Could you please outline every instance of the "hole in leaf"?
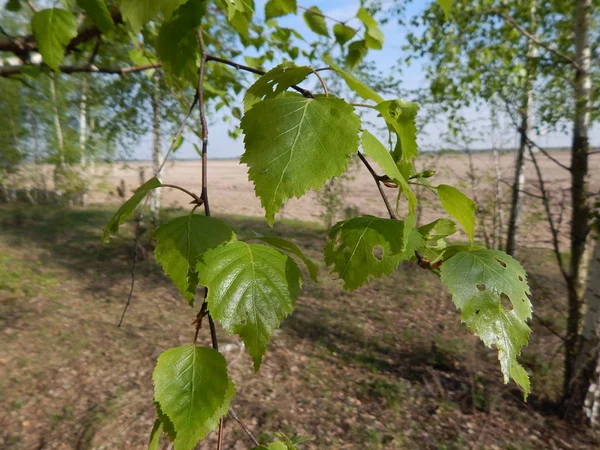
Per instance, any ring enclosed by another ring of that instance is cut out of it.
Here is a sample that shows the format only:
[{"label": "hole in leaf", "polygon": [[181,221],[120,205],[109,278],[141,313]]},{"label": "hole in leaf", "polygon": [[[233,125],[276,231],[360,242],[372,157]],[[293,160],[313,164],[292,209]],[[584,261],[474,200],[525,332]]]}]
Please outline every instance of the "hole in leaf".
[{"label": "hole in leaf", "polygon": [[476,286],[479,291],[484,291],[486,290],[486,286],[483,284],[479,284]]},{"label": "hole in leaf", "polygon": [[382,260],[384,252],[383,247],[379,246],[381,245],[377,245],[373,247],[373,256],[379,260],[380,261]]},{"label": "hole in leaf", "polygon": [[480,310],[476,310],[475,313],[477,316],[480,312]]},{"label": "hole in leaf", "polygon": [[506,268],[507,266],[505,262],[499,259],[496,259],[496,260],[502,267]]},{"label": "hole in leaf", "polygon": [[505,310],[509,311],[513,310],[513,306],[512,303],[509,298],[505,293],[502,293],[500,296],[500,301],[502,306]]},{"label": "hole in leaf", "polygon": [[519,275],[518,277],[519,281],[523,282],[524,281],[523,277]]}]

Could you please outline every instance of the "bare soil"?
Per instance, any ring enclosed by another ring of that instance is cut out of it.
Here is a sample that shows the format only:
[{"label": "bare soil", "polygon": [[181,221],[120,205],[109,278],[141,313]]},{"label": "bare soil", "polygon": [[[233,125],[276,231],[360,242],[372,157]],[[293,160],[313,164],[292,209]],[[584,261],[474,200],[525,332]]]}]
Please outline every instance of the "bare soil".
[{"label": "bare soil", "polygon": [[[296,311],[274,335],[259,373],[254,374],[251,361],[236,339],[219,330],[219,338],[238,392],[233,404],[238,414],[263,442],[276,431],[313,437],[302,449],[512,449],[597,449],[599,436],[556,417],[554,405],[561,386],[561,339],[548,330],[564,333],[565,294],[551,255],[545,250],[523,250],[520,258],[529,271],[535,311],[544,322],[532,321],[533,336],[521,359],[533,378],[533,392],[526,404],[515,385],[503,386],[495,351],[486,348],[465,330],[448,294],[431,273],[405,264],[392,275],[353,292],[345,292],[321,264],[319,284],[306,279],[304,292],[297,302]],[[151,375],[157,356],[168,347],[189,344],[193,338],[195,310],[189,308],[152,258],[151,241],[147,239],[148,257],[138,265],[136,291],[123,328],[116,327],[130,285],[131,223],[125,227],[123,236],[104,246],[100,241],[101,230],[111,214],[110,209],[0,209],[0,449],[144,449],[154,419]],[[284,235],[294,241],[317,261],[321,261],[325,230],[315,225],[283,221],[270,230],[263,221],[229,216],[228,220],[242,236],[254,231]],[[213,163],[225,177],[234,167],[238,174],[228,181],[212,175],[215,209],[225,211],[235,195],[218,192],[218,182],[224,190],[244,186],[239,192],[248,204],[237,198],[237,214],[254,212],[256,201],[240,179],[244,171],[233,163]],[[248,449],[252,445],[233,421],[226,422],[226,449]],[[197,165],[186,163],[179,168],[182,182],[194,188]],[[199,448],[215,449],[215,438],[212,434]],[[202,330],[201,343],[209,345],[209,330]],[[302,200],[285,211],[301,211]]]}]

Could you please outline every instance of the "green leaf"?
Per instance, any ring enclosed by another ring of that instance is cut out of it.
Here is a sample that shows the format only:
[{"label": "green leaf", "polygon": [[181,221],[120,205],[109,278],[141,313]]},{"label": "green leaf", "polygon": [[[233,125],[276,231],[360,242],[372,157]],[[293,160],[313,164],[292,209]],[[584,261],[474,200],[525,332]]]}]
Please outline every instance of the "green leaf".
[{"label": "green leaf", "polygon": [[222,9],[227,12],[227,17],[229,22],[242,38],[247,41],[249,38],[249,25],[252,19],[254,12],[254,4],[253,0],[217,0],[217,5]]},{"label": "green leaf", "polygon": [[284,16],[288,14],[295,14],[297,11],[297,4],[296,0],[269,0],[265,6],[265,14],[266,20],[273,18]]},{"label": "green leaf", "polygon": [[20,0],[8,0],[5,6],[6,11],[17,12],[20,10],[21,6]]},{"label": "green leaf", "polygon": [[478,293],[464,304],[461,318],[468,328],[481,338],[487,347],[496,346],[503,376],[504,382],[508,383],[511,378],[524,390],[525,401],[530,391],[530,384],[529,377],[524,367],[517,362],[522,347],[527,345],[531,331],[527,324],[516,315],[514,311],[508,311],[502,305],[496,294],[486,291]]},{"label": "green leaf", "polygon": [[175,11],[168,20],[164,22],[159,31],[156,47],[157,54],[162,63],[165,70],[177,78],[184,79],[196,88],[198,79],[197,58],[199,51],[196,30],[200,27],[207,3],[203,0],[189,0]]},{"label": "green leaf", "polygon": [[444,12],[446,20],[448,20],[449,19],[452,8],[452,0],[437,0],[438,5],[441,7]]},{"label": "green leaf", "polygon": [[296,85],[303,81],[313,70],[307,66],[298,66],[288,61],[277,66],[258,78],[252,86],[247,91],[244,100],[244,107],[246,112],[255,104],[262,100],[275,98],[291,86]]},{"label": "green leaf", "polygon": [[343,78],[348,87],[362,98],[366,100],[371,100],[379,104],[380,103],[384,102],[384,99],[371,88],[365,84],[363,82],[334,63],[332,59],[327,56],[324,61],[339,75]]},{"label": "green leaf", "polygon": [[269,340],[272,333],[286,316],[292,313],[295,300],[301,291],[302,272],[290,257],[268,246],[235,241],[223,245],[207,252],[197,266],[201,284],[208,288],[208,308],[212,316],[226,330],[240,335],[254,361],[254,368],[258,371]]},{"label": "green leaf", "polygon": [[[289,446],[288,446],[284,443],[280,441],[275,441],[271,443],[270,443],[266,446],[260,445],[262,446],[256,447],[255,446],[254,450],[291,450]],[[291,448],[294,449],[294,447]]]},{"label": "green leaf", "polygon": [[121,13],[124,21],[128,22],[134,32],[139,33],[145,23],[152,19],[158,19],[158,14],[162,13],[164,19],[168,19],[173,12],[188,0],[120,0],[121,8]]},{"label": "green leaf", "polygon": [[303,16],[306,23],[311,30],[315,33],[322,36],[329,37],[329,32],[327,27],[326,22],[321,10],[316,6],[312,6],[306,10]]},{"label": "green leaf", "polygon": [[336,42],[342,46],[347,42],[353,38],[356,33],[356,30],[343,24],[338,23],[334,25],[333,30]]},{"label": "green leaf", "polygon": [[417,198],[404,176],[401,173],[398,167],[395,163],[391,155],[380,141],[368,131],[364,129],[361,140],[362,146],[366,154],[376,162],[389,178],[393,180],[399,187],[400,191],[406,195],[409,207],[409,212],[412,214],[415,210],[417,203]]},{"label": "green leaf", "polygon": [[474,202],[456,188],[446,185],[439,185],[437,189],[440,200],[443,207],[447,213],[457,219],[457,220],[463,227],[470,240],[472,244],[474,240],[475,217],[476,205]]},{"label": "green leaf", "polygon": [[163,425],[161,420],[158,416],[154,423],[152,430],[151,430],[149,442],[148,446],[148,450],[159,450],[160,442],[160,437],[163,432]]},{"label": "green leaf", "polygon": [[188,0],[120,0],[120,10],[124,21],[128,22],[135,33],[139,32],[145,23],[152,19],[157,19],[159,14],[162,13],[164,19],[168,19],[171,14],[180,6]]},{"label": "green leaf", "polygon": [[132,197],[121,206],[113,216],[105,228],[103,235],[103,241],[106,242],[110,239],[110,234],[116,234],[120,225],[129,217],[133,214],[136,208],[146,195],[150,191],[161,186],[161,182],[155,177],[153,177],[137,189]]},{"label": "green leaf", "polygon": [[235,235],[229,226],[221,220],[201,215],[189,214],[184,216],[176,218],[161,226],[156,231],[155,236],[157,243],[155,254],[156,261],[160,264],[189,303],[193,304],[198,278],[196,266],[205,252],[233,239]]},{"label": "green leaf", "polygon": [[374,108],[380,112],[387,124],[389,129],[397,135],[397,142],[393,154],[395,161],[411,162],[413,158],[418,157],[418,149],[416,137],[417,131],[415,121],[419,108],[418,104],[401,100],[390,100],[379,104]]},{"label": "green leaf", "polygon": [[77,3],[93,21],[103,33],[108,33],[114,29],[114,22],[104,0],[77,0]]},{"label": "green leaf", "polygon": [[502,251],[485,249],[459,252],[443,263],[441,275],[441,280],[449,289],[453,295],[453,299],[457,307],[462,308],[467,301],[483,289],[487,291],[496,293],[498,297],[502,294],[506,295],[511,302],[515,313],[522,321],[531,318],[532,308],[529,298],[530,290],[527,281],[527,274],[518,262]]},{"label": "green leaf", "polygon": [[455,223],[451,220],[447,219],[438,219],[430,223],[422,226],[417,229],[422,236],[425,241],[437,241],[445,238],[453,234],[457,231],[457,227]]},{"label": "green leaf", "polygon": [[254,239],[260,240],[289,254],[294,255],[301,259],[306,266],[313,281],[318,282],[318,266],[309,258],[305,255],[299,247],[292,242],[282,238],[274,236],[266,236],[258,235],[253,238]]},{"label": "green leaf", "polygon": [[366,29],[365,42],[366,46],[369,48],[380,50],[383,48],[384,37],[383,33],[379,28],[377,21],[369,14],[367,10],[361,7],[358,12],[356,17],[364,24]]},{"label": "green leaf", "polygon": [[359,40],[351,43],[348,48],[348,52],[345,59],[345,62],[349,69],[352,70],[357,67],[364,58],[368,52],[368,48],[364,40]]},{"label": "green leaf", "polygon": [[254,105],[244,116],[241,122],[241,127],[245,135],[245,151],[240,161],[249,166],[249,179],[253,181],[257,195],[266,211],[267,221],[272,225],[276,214],[287,199],[304,195],[309,189],[319,189],[331,178],[342,174],[348,165],[350,155],[357,151],[360,120],[350,105],[340,99],[320,97],[313,99],[298,97],[288,97],[265,100]]},{"label": "green leaf", "polygon": [[37,42],[39,50],[45,64],[53,70],[57,72],[64,57],[64,53],[68,44],[77,34],[77,25],[75,16],[67,11],[62,9],[52,8],[54,9],[44,9],[34,14],[31,21],[32,31]]},{"label": "green leaf", "polygon": [[235,394],[235,387],[228,377],[226,360],[217,350],[193,345],[169,349],[160,355],[152,377],[154,384],[154,397],[161,410],[172,422],[176,436],[174,442],[176,450],[191,450],[203,438],[217,427],[220,418],[227,413],[231,400]]},{"label": "green leaf", "polygon": [[401,261],[408,260],[414,255],[414,251],[423,243],[420,235],[414,228],[414,216],[410,216],[406,223],[396,220],[379,218],[368,215],[362,215],[336,224],[329,232],[329,239],[325,247],[325,261],[328,266],[333,266],[332,271],[338,274],[344,281],[344,289],[353,290],[369,282],[369,276],[377,278],[391,274],[398,266]]}]

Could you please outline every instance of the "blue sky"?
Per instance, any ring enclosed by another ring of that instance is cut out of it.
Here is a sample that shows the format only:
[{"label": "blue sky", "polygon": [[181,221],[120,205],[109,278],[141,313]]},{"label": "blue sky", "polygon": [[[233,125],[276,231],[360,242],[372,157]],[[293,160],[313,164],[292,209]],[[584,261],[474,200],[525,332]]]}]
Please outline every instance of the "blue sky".
[{"label": "blue sky", "polygon": [[[507,119],[501,120],[500,126],[493,136],[488,130],[489,111],[485,108],[480,111],[472,109],[464,111],[463,115],[474,123],[478,123],[479,131],[483,136],[471,144],[472,148],[489,148],[493,145],[500,147],[516,147],[517,138]],[[408,30],[400,27],[393,20],[382,28],[386,39],[382,51],[369,51],[368,58],[374,61],[381,71],[388,73],[403,55],[401,47],[405,42],[405,36]],[[233,140],[228,135],[228,128],[232,125],[219,120],[210,126],[209,145],[211,149],[208,154],[216,158],[226,158],[240,156],[243,151],[242,139]],[[343,21],[353,17],[359,8],[359,0],[312,0],[307,4],[298,1],[299,5],[308,6],[316,5],[327,15]],[[419,145],[422,149],[433,150],[448,145],[442,136],[446,130],[445,117],[441,117],[434,123],[428,124],[419,135]],[[415,60],[409,67],[403,67],[400,83],[402,89],[415,89],[429,86],[422,70],[427,60]],[[553,132],[545,134],[537,139],[539,144],[547,147],[570,146],[571,135]],[[279,24],[298,30],[303,35],[316,37],[305,24],[301,15],[282,17]],[[186,136],[186,140],[176,154],[176,158],[198,158],[192,146],[194,136]],[[133,157],[141,159],[149,159],[151,138],[147,136],[142,139]],[[411,16],[420,12],[429,2],[421,1],[414,1],[407,4],[407,15]],[[600,145],[600,127],[595,126],[590,136],[592,145]],[[262,18],[266,0],[256,0],[257,15]],[[328,20],[328,27],[332,27],[334,23]],[[354,23],[358,28],[359,22]],[[352,26],[354,22],[347,22]]]}]

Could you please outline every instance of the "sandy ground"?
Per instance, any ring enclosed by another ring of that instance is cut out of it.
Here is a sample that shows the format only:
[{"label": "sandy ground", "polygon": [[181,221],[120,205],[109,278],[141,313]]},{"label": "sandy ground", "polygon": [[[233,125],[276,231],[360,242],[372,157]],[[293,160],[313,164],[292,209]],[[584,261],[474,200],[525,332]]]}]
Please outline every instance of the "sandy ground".
[{"label": "sandy ground", "polygon": [[[468,154],[425,155],[420,157],[417,165],[420,169],[431,168],[437,171],[436,175],[431,181],[435,184],[446,183],[458,186],[479,203],[481,220],[486,220],[490,223],[489,211],[493,210],[495,175],[494,159],[491,153],[472,154],[472,159],[476,180],[471,180]],[[211,208],[216,213],[250,216],[263,216],[263,211],[259,199],[255,196],[252,183],[247,180],[247,167],[236,160],[209,160],[209,188]],[[525,172],[526,178],[525,213],[522,220],[524,232],[522,238],[530,246],[548,247],[549,235],[543,212],[541,201],[535,197],[540,195],[534,164],[527,160]],[[95,203],[118,202],[116,186],[124,179],[128,193],[140,184],[140,170],[143,169],[146,180],[152,174],[150,162],[128,162],[98,167],[98,174],[104,174],[104,189],[92,195],[91,201]],[[358,164],[351,171],[353,177],[345,184],[345,204],[364,214],[385,216],[386,212],[373,180],[366,169]],[[538,158],[547,187],[551,190],[552,204],[557,221],[562,212],[562,233],[566,232],[569,218],[569,172],[539,153]],[[201,165],[199,161],[174,161],[168,163],[162,181],[179,185],[194,192],[200,192]],[[321,221],[322,208],[318,201],[316,192],[311,192],[301,198],[288,201],[278,217],[310,221]],[[503,220],[507,219],[514,165],[514,153],[503,153],[499,158],[501,181]],[[424,197],[419,222],[426,223],[439,217],[441,212],[439,202],[425,192],[416,192]],[[184,206],[188,200],[183,193],[169,189],[163,189],[162,206]],[[593,156],[591,160],[591,184],[593,189],[599,189],[600,157]],[[553,152],[552,156],[565,165],[569,165],[569,154],[565,152]],[[395,190],[388,189],[389,197],[395,199]],[[401,201],[400,208],[401,214],[407,210]],[[482,226],[479,235],[483,239]],[[341,211],[339,219],[344,219]]]}]

